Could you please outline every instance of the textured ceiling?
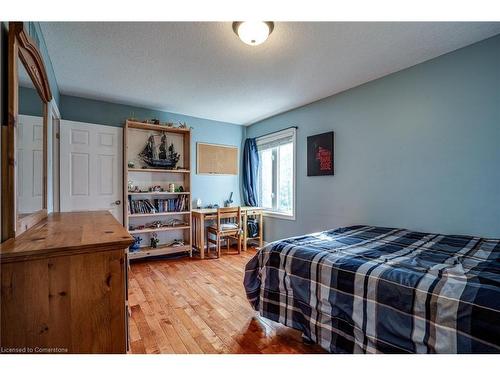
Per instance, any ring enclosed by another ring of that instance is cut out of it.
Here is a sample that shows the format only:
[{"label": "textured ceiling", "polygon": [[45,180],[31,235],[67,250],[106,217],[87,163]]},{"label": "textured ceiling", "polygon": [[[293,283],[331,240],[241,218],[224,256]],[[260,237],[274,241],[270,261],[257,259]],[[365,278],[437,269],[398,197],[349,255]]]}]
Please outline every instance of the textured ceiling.
[{"label": "textured ceiling", "polygon": [[311,102],[416,64],[500,33],[500,23],[307,23],[276,23],[274,31],[266,43],[256,47],[249,46],[241,42],[232,31],[231,23],[189,22],[139,23],[114,23],[106,22],[64,23],[50,22],[41,24],[61,92],[67,94],[139,106],[239,124],[247,124]]}]

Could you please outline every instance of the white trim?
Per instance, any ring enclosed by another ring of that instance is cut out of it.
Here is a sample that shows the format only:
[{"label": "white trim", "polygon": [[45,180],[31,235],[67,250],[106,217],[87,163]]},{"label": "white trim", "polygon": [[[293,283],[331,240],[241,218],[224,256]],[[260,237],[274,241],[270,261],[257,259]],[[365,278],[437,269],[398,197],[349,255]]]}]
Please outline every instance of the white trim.
[{"label": "white trim", "polygon": [[56,102],[54,98],[52,98],[51,102],[50,100],[51,108],[57,118],[61,119],[61,117],[59,109]]},{"label": "white trim", "polygon": [[279,219],[283,219],[288,220],[295,221],[296,219],[295,215],[290,215],[283,213],[277,212],[279,211],[274,211],[264,210],[263,213],[264,216],[267,217]]},{"label": "white trim", "polygon": [[[60,136],[59,138],[60,130],[60,125],[61,117],[59,109],[56,102],[53,97],[50,103],[50,110],[49,114],[51,117],[52,125],[52,194],[52,212],[60,212]],[[53,122],[52,118],[54,118],[58,121]]]},{"label": "white trim", "polygon": [[297,184],[297,128],[293,127],[264,136],[256,138],[257,148],[258,150],[259,146],[259,142],[261,144],[272,142],[288,136],[292,137],[293,153],[293,194],[292,201],[293,199],[293,204],[292,215],[288,214],[277,211],[274,211],[267,209],[264,210],[264,216],[273,218],[290,220],[295,221],[297,212],[296,198],[297,194],[296,188]]}]

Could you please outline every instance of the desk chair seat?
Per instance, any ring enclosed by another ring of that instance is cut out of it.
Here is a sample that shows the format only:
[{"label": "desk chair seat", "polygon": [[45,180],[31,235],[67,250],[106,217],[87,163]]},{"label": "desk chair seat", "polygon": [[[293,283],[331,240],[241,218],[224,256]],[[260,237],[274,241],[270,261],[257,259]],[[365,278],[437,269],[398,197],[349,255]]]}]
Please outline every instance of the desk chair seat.
[{"label": "desk chair seat", "polygon": [[[232,230],[239,229],[239,227],[237,224],[233,223],[222,223],[220,227],[221,231],[228,231]],[[208,228],[210,228],[213,230],[218,230],[217,225],[212,225]]]},{"label": "desk chair seat", "polygon": [[[224,238],[226,240],[227,250],[229,250],[230,244],[230,239],[236,239],[238,246],[238,254],[241,254],[241,236],[242,232],[241,223],[241,207],[229,207],[227,208],[218,208],[216,224],[212,225],[207,228],[207,250],[210,254],[210,245],[215,243],[216,257],[219,258],[221,254],[221,242]],[[211,235],[216,238],[215,239],[211,239]]]}]

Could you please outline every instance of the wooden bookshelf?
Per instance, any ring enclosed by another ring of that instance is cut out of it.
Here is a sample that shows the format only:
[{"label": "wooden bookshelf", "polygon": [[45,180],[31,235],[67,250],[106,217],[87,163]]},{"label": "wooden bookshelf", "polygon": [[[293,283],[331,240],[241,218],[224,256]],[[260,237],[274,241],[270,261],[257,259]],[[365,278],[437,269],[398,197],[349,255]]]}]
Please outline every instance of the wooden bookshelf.
[{"label": "wooden bookshelf", "polygon": [[191,246],[185,245],[180,246],[159,246],[156,248],[144,247],[140,248],[140,250],[127,253],[130,260],[146,258],[147,257],[159,256],[163,255],[172,254],[183,252],[192,252]]},{"label": "wooden bookshelf", "polygon": [[154,217],[161,216],[178,215],[191,214],[191,212],[189,211],[176,212],[172,211],[173,212],[168,212],[148,213],[132,214],[128,214],[129,219],[130,218],[137,217]]},{"label": "wooden bookshelf", "polygon": [[141,172],[160,173],[190,173],[190,170],[182,169],[170,169],[172,170],[166,169],[146,168],[128,168],[129,173],[130,172]]},{"label": "wooden bookshelf", "polygon": [[129,230],[130,235],[131,234],[139,234],[143,233],[160,232],[164,231],[181,230],[190,229],[190,225],[180,225],[176,226],[170,226],[158,228],[147,228],[135,230]]},{"label": "wooden bookshelf", "polygon": [[192,193],[188,192],[167,192],[163,191],[165,192],[130,192],[127,194],[133,196],[137,196],[160,195],[189,195]]},{"label": "wooden bookshelf", "polygon": [[127,124],[129,129],[135,129],[150,130],[160,132],[165,132],[181,134],[190,134],[190,129],[188,128],[169,127],[165,125],[160,125],[144,123],[130,120],[127,120]]},{"label": "wooden bookshelf", "polygon": [[[191,130],[187,128],[176,128],[127,120],[124,128],[123,143],[123,164],[124,210],[124,225],[128,230],[130,223],[134,226],[145,225],[144,229],[129,230],[130,235],[142,237],[142,248],[138,251],[129,251],[128,256],[130,260],[183,252],[192,256],[191,211],[191,181],[190,158]],[[180,158],[175,169],[149,168],[138,158],[138,154],[147,143],[148,137],[153,134],[165,134],[167,138],[167,145],[174,144],[175,151],[180,154]],[[150,213],[129,213],[129,200],[135,200],[172,199],[176,197],[185,197],[188,201],[188,209],[181,212],[174,211]],[[158,191],[152,192],[148,191],[128,192],[128,183],[129,179],[142,190],[147,190],[150,186],[159,185],[166,191],[170,182],[178,186],[182,185],[184,191],[180,192]],[[171,217],[176,215],[182,215],[182,219],[186,224],[170,226],[163,226],[159,228],[147,228],[151,221],[160,221],[164,218]],[[152,233],[157,233],[160,242],[156,248],[148,247]],[[174,240],[183,239],[184,245],[179,246],[171,246],[167,244]],[[133,168],[128,167],[129,160],[135,163]]]}]

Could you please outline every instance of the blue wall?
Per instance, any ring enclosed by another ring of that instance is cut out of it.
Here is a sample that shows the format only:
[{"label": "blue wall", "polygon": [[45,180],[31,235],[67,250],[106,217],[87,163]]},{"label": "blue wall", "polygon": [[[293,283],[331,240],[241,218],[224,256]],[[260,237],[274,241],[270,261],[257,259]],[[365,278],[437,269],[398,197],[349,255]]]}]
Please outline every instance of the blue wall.
[{"label": "blue wall", "polygon": [[236,204],[240,204],[240,187],[239,176],[226,176],[200,175],[196,174],[196,143],[201,142],[231,145],[241,148],[244,132],[244,127],[238,125],[215,121],[183,115],[118,104],[71,96],[61,95],[61,102],[60,107],[62,119],[97,124],[122,127],[126,119],[132,117],[140,119],[149,119],[156,118],[162,121],[185,122],[192,127],[191,154],[192,186],[192,199],[201,198],[203,206],[209,203],[216,203],[220,205],[229,197],[230,192],[234,192],[233,200]]},{"label": "blue wall", "polygon": [[43,116],[43,103],[40,97],[35,89],[26,87],[21,87],[20,85],[19,90],[18,98],[19,114],[35,116]]},{"label": "blue wall", "polygon": [[[295,221],[266,218],[265,235],[267,241],[294,235],[352,224],[363,224],[409,228],[415,230],[457,234],[470,234],[500,238],[500,35],[330,97],[259,122],[248,127],[245,136],[254,137],[294,125],[299,127],[297,137],[297,217]],[[306,177],[306,137],[331,130],[335,131],[335,176]]]}]

